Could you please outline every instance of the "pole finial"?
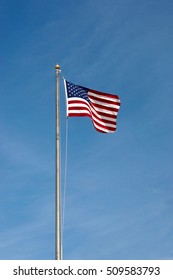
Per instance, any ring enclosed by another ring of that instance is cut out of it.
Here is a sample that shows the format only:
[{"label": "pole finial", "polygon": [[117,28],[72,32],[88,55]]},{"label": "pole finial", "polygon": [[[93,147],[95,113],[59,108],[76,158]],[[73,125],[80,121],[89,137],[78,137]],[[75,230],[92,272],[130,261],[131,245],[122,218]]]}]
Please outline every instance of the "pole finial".
[{"label": "pole finial", "polygon": [[55,67],[55,69],[59,70],[60,69],[60,65],[56,64]]}]

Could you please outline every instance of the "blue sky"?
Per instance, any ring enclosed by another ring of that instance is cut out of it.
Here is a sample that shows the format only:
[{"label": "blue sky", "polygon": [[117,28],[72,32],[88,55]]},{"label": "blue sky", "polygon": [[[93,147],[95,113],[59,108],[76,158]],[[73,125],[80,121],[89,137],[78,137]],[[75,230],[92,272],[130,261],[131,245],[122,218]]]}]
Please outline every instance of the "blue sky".
[{"label": "blue sky", "polygon": [[[103,134],[96,132],[89,118],[69,118],[68,165],[63,246],[63,259],[173,259],[173,163],[172,145],[173,139],[172,124],[173,56],[172,52],[173,38],[173,4],[171,0],[146,1],[132,0],[112,0],[62,1],[56,0],[18,1],[2,0],[0,6],[1,39],[0,50],[1,61],[0,74],[0,243],[0,259],[54,259],[54,226],[55,174],[54,170],[55,154],[55,78],[54,67],[56,63],[60,64],[64,77],[71,82],[102,91],[118,94],[121,100],[121,106],[118,117],[116,134]],[[65,126],[65,100],[63,84],[61,81],[61,123],[62,193],[64,186]]]}]

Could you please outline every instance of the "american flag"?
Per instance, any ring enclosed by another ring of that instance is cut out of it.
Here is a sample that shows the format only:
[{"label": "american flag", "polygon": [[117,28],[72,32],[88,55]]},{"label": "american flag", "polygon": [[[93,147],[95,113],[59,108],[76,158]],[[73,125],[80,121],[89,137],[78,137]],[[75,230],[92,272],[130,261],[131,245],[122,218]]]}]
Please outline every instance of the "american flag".
[{"label": "american flag", "polygon": [[116,123],[118,111],[120,107],[120,100],[118,96],[101,92],[94,90],[68,82],[64,80],[66,94],[67,100],[67,116],[77,116],[75,117],[84,116],[89,116],[92,120],[94,126],[97,131],[104,133],[113,133],[116,129]]}]

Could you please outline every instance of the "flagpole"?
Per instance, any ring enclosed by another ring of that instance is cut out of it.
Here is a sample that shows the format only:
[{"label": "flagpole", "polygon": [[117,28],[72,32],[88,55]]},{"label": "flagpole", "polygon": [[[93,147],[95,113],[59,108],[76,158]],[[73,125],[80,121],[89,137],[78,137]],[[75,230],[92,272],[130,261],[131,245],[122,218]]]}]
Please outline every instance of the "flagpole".
[{"label": "flagpole", "polygon": [[60,86],[59,77],[61,72],[59,64],[55,66],[56,84],[56,158],[55,167],[56,165],[55,172],[55,178],[56,182],[55,191],[55,258],[56,260],[60,260],[62,259],[61,244],[61,202],[60,195],[61,197],[60,184]]}]

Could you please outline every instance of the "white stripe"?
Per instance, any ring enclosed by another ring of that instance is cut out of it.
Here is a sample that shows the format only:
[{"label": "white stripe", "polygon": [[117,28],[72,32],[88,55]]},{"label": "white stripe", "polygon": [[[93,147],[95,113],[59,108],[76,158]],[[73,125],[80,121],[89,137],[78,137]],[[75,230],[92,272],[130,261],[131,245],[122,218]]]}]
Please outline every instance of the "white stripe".
[{"label": "white stripe", "polygon": [[104,116],[99,112],[100,113],[97,112],[95,107],[92,107],[90,106],[92,112],[95,113],[95,114],[98,118],[103,119],[110,120],[111,121],[115,119],[117,117],[114,115],[112,115],[108,114],[111,116],[107,117],[109,116]]},{"label": "white stripe", "polygon": [[[91,113],[89,109],[85,104],[81,104],[80,107],[84,107],[83,108],[75,110],[76,109],[74,108],[79,106],[76,104],[71,104],[70,103],[68,112],[73,114],[77,114],[84,113],[90,115],[92,115],[92,119],[96,121],[102,125],[110,127],[116,127],[116,122],[115,118],[111,119],[112,118],[103,118],[106,120],[108,119],[112,121],[115,121],[115,124],[105,123],[103,119],[97,114],[98,113],[93,112],[99,116],[97,117],[96,115],[96,117]],[[87,107],[87,111],[86,109]],[[74,109],[71,109],[72,108]]]},{"label": "white stripe", "polygon": [[94,114],[95,112],[96,117],[102,120],[103,118],[103,120],[106,119],[104,120],[114,121],[116,118],[116,116],[111,116],[113,117],[109,116],[111,117],[103,116],[102,115],[97,113],[96,110],[95,111],[92,107],[91,110]]},{"label": "white stripe", "polygon": [[114,102],[120,102],[120,100],[115,97],[110,98],[112,97],[110,97],[99,95],[99,92],[98,94],[88,91],[88,95],[91,96],[92,96],[103,99],[104,100],[108,100]]},{"label": "white stripe", "polygon": [[[92,113],[91,114],[88,108],[88,110],[85,110],[85,108],[87,106],[83,105],[85,106],[81,106],[84,107],[84,109],[79,109],[75,110],[75,107],[77,106],[70,106],[68,107],[73,107],[74,109],[69,108],[69,113],[74,113],[76,114],[85,113],[89,115],[91,115],[92,114],[92,116],[93,120],[94,120],[101,124],[102,125],[111,127],[115,127],[116,123],[115,117],[114,119],[109,118],[110,119],[108,120],[115,121],[115,124],[105,123],[103,119],[99,116],[97,118],[97,116],[95,117]],[[106,120],[109,119],[107,118],[103,118]]]},{"label": "white stripe", "polygon": [[111,111],[103,109],[99,108],[98,108],[94,106],[94,108],[97,112],[106,113],[110,115],[115,116],[119,113],[114,111],[109,110]]},{"label": "white stripe", "polygon": [[71,109],[67,111],[70,113],[76,113],[74,114],[87,113],[85,114],[91,115],[89,111],[87,110],[81,109],[80,111],[79,109],[77,110],[73,109],[75,110]]},{"label": "white stripe", "polygon": [[[80,106],[80,107],[84,107],[83,108],[75,110],[75,107],[78,107],[79,105],[75,104],[69,104],[68,112],[73,113],[80,113],[84,112],[82,113],[92,114],[92,115],[92,118],[97,120],[97,121],[101,123],[104,124],[104,120],[113,121],[115,121],[115,116],[114,116],[111,118],[104,116],[99,115],[93,108],[89,108],[92,110],[89,110],[88,106],[87,106],[84,104],[80,104]],[[91,113],[93,113],[97,116],[95,117],[93,114]],[[71,109],[72,108],[74,109]],[[102,122],[103,120],[103,123]]]},{"label": "white stripe", "polygon": [[[92,107],[90,107],[90,104],[85,100],[81,98],[71,97],[73,98],[68,98],[69,101],[79,101],[83,100],[81,101],[87,104],[86,105],[82,103],[72,103],[70,104],[69,102],[68,107],[74,107],[72,106],[76,107],[80,106],[81,107],[85,107],[89,108],[87,107],[91,108],[92,111]],[[115,116],[119,113],[111,110],[109,110],[98,108],[94,103],[93,105],[94,109],[99,112],[107,113],[111,115],[115,115]],[[114,105],[118,107],[117,108],[118,110],[120,106]]]},{"label": "white stripe", "polygon": [[[68,111],[70,110],[71,112],[71,108],[73,108],[77,107],[84,108],[88,109],[88,111],[94,112],[96,116],[100,119],[113,120],[115,119],[115,116],[117,116],[118,112],[114,112],[103,109],[98,108],[94,107],[95,108],[90,107],[88,103],[86,101],[86,104],[81,103],[77,104],[77,103],[68,104]],[[99,114],[100,112],[107,113],[111,116],[110,117],[104,116],[103,116]],[[84,110],[82,109],[79,111]],[[112,119],[111,117],[112,115]],[[79,99],[80,101],[80,98]]]},{"label": "white stripe", "polygon": [[68,104],[69,109],[72,107],[81,107],[86,108],[91,107],[87,104],[77,103],[71,103],[73,104]]},{"label": "white stripe", "polygon": [[85,99],[77,97],[71,97],[67,99],[69,100],[67,101],[75,101],[86,102],[84,103],[89,104],[88,101],[85,100]]},{"label": "white stripe", "polygon": [[105,128],[105,129],[101,127],[93,122],[94,126],[98,128],[98,129],[102,131],[107,132],[113,133],[115,131],[110,130]]},{"label": "white stripe", "polygon": [[95,100],[89,97],[92,103],[97,104],[108,107],[109,108],[115,108],[119,109],[120,106],[115,104],[110,104],[108,103]]},{"label": "white stripe", "polygon": [[116,121],[115,124],[106,123],[101,121],[94,116],[92,114],[92,119],[96,121],[100,124],[107,127],[107,126],[110,127],[115,128],[116,126]]}]

